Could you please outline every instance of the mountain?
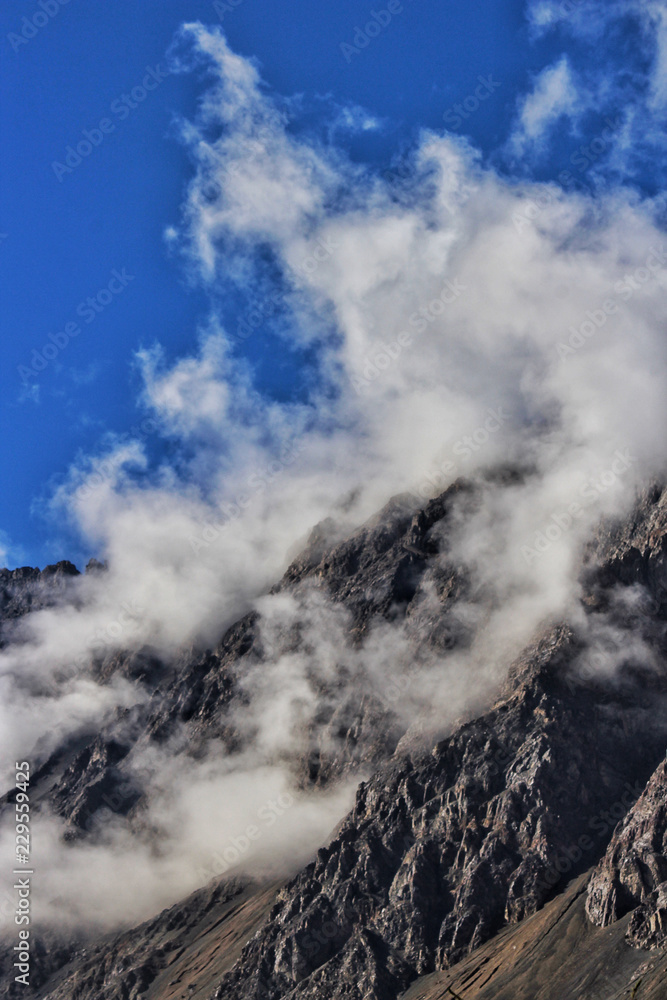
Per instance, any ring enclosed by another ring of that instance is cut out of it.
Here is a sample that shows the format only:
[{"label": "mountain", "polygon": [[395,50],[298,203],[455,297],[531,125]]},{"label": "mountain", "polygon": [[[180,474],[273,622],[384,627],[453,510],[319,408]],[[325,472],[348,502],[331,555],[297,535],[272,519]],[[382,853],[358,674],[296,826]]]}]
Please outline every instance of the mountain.
[{"label": "mountain", "polygon": [[[404,656],[436,673],[443,656],[472,649],[489,615],[489,599],[452,543],[455,527],[485,504],[484,484],[461,481],[419,508],[410,497],[399,497],[347,538],[332,521],[319,526],[271,594],[298,609],[289,626],[277,628],[254,609],[228,629],[213,648],[182,647],[170,659],[151,648],[115,649],[97,657],[89,669],[102,686],[124,677],[142,696],[93,731],[82,729],[37,759],[31,801],[63,818],[71,844],[95,842],[104,809],[138,831],[146,817],[152,791],[132,766],[149,747],[168,747],[178,733],[179,753],[197,761],[214,746],[235,758],[252,746],[254,729],[238,722],[249,697],[247,680],[290,653],[313,659],[308,675],[314,707],[296,743],[282,756],[295,786],[317,797],[346,779],[359,781],[354,805],[308,863],[287,877],[215,875],[192,895],[136,927],[115,932],[44,930],[33,955],[33,996],[46,1000],[168,1000],[185,997],[243,1000],[375,1000],[469,998],[667,998],[667,668],[667,489],[645,490],[627,520],[602,523],[581,564],[579,611],[572,621],[545,621],[522,651],[497,674],[497,686],[477,692],[478,673],[469,673],[465,713],[454,723],[424,697],[409,667],[393,693],[372,682],[363,654],[383,626],[405,642]],[[3,642],[17,642],[16,623],[33,609],[79,599],[74,566],[64,562],[44,570],[2,571]],[[335,620],[340,663],[335,675],[323,669],[309,631],[323,621],[320,597]],[[583,669],[589,636],[603,626],[614,629],[615,670]],[[11,980],[11,949],[3,951],[4,998],[25,995]],[[425,707],[421,724],[400,710],[408,698]],[[511,485],[515,473],[504,472],[499,481]]]}]

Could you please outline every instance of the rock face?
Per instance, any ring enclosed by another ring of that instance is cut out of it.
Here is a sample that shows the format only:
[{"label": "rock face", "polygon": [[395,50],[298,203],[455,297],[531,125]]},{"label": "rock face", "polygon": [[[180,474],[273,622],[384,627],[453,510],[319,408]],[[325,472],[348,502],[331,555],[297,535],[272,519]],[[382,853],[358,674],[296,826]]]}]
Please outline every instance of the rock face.
[{"label": "rock face", "polygon": [[428,631],[430,640],[443,648],[449,648],[462,638],[447,612],[467,594],[467,577],[464,568],[441,558],[437,566],[433,565],[433,557],[446,552],[453,516],[464,509],[470,514],[477,501],[476,491],[470,483],[460,480],[416,512],[413,500],[407,496],[394,498],[372,519],[351,537],[332,544],[327,542],[327,524],[315,529],[304,552],[291,564],[277,590],[291,588],[307,580],[316,580],[336,602],[343,603],[351,614],[353,635],[360,638],[377,615],[392,619],[401,614],[416,615],[427,584],[434,584],[440,600],[438,619]]},{"label": "rock face", "polygon": [[453,964],[509,923],[535,912],[568,879],[589,867],[604,848],[614,823],[614,811],[627,794],[637,797],[667,736],[667,723],[654,724],[655,700],[628,687],[613,694],[581,684],[573,695],[566,671],[576,652],[576,641],[568,628],[559,628],[528,651],[514,669],[507,696],[489,713],[463,727],[423,758],[397,760],[359,789],[355,806],[332,843],[318,852],[316,860],[284,889],[266,927],[247,946],[237,964],[221,984],[215,998],[349,998],[353,1000],[390,1000],[420,974]]},{"label": "rock face", "polygon": [[30,612],[56,603],[71,593],[73,580],[81,574],[70,561],[62,561],[56,564],[48,566],[42,571],[36,568],[26,567],[9,570],[4,568],[0,569],[0,648],[7,640],[8,626]]},{"label": "rock face", "polygon": [[[524,970],[504,976],[501,996],[550,1000],[567,994],[576,979],[557,976],[559,948],[566,962],[575,932],[591,944],[596,986],[589,996],[609,1000],[626,995],[605,975],[610,941],[592,925],[611,925],[617,938],[664,956],[667,874],[666,864],[667,622],[667,491],[645,492],[627,523],[602,526],[584,565],[581,616],[590,628],[613,617],[617,647],[632,649],[611,680],[578,669],[588,629],[564,623],[546,625],[514,663],[493,708],[452,728],[435,745],[405,738],[400,714],[372,688],[358,696],[363,678],[356,677],[352,697],[312,672],[318,711],[292,764],[296,783],[315,787],[363,770],[372,777],[359,785],[354,807],[308,866],[278,888],[220,880],[135,930],[96,941],[54,941],[44,945],[35,995],[42,1000],[179,1000],[184,996],[221,1000],[392,1000],[424,977],[453,973],[524,923],[534,927],[544,905],[557,907],[559,929],[573,907],[568,933],[554,932],[554,946],[535,947],[554,970],[534,995]],[[71,838],[95,836],[95,816],[106,805],[133,823],[148,790],[132,781],[130,764],[138,745],[164,744],[178,729],[186,752],[195,755],[214,739],[231,755],[250,737],[237,726],[236,707],[244,701],[244,678],[286,651],[307,649],[307,630],[299,626],[269,638],[261,616],[253,611],[227,630],[214,649],[185,649],[167,663],[152,650],[114,651],[93,665],[102,684],[119,674],[136,683],[143,696],[133,710],[120,712],[101,732],[80,732],[39,765],[33,794],[67,820]],[[340,610],[350,650],[360,649],[378,622],[400,622],[414,653],[463,649],[473,640],[478,616],[457,613],[483,604],[467,570],[450,556],[449,540],[456,522],[483,501],[479,487],[458,483],[419,510],[400,497],[347,539],[339,538],[333,525],[320,525],[273,592],[304,604],[320,591]],[[29,611],[28,591],[48,601],[50,591],[37,570],[10,584],[4,608],[10,620]],[[617,967],[618,983],[639,968],[625,953]],[[591,937],[584,916],[584,873],[594,868],[586,904]],[[560,905],[570,880],[582,877],[575,895]]]},{"label": "rock face", "polygon": [[598,926],[607,926],[633,910],[627,933],[628,941],[640,947],[652,948],[667,941],[667,761],[663,760],[651,777],[643,793],[628,814],[615,830],[607,850],[591,879],[586,907],[589,918]]},{"label": "rock face", "polygon": [[667,489],[654,487],[643,492],[631,517],[621,522],[608,522],[600,527],[595,541],[590,550],[590,577],[596,581],[600,588],[599,593],[620,583],[625,585],[642,584],[653,599],[655,611],[664,620],[667,616]]},{"label": "rock face", "polygon": [[655,951],[649,955],[628,945],[624,937],[626,920],[622,920],[608,928],[597,928],[588,921],[585,912],[587,874],[583,875],[534,915],[506,928],[451,968],[417,978],[400,1000],[452,1000],[452,995],[471,1000],[632,1000],[665,1000],[665,955]]}]

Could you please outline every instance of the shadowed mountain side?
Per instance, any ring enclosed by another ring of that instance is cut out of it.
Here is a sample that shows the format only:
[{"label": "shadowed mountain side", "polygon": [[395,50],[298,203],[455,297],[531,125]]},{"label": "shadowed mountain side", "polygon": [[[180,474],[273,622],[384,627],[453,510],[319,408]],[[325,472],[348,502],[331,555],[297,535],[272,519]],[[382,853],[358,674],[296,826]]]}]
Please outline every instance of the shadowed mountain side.
[{"label": "shadowed mountain side", "polygon": [[628,942],[637,947],[653,947],[667,943],[667,762],[663,760],[651,777],[642,795],[616,829],[604,857],[593,874],[588,891],[586,911],[592,922],[601,927],[608,927],[632,910],[632,916],[627,933]]},{"label": "shadowed mountain side", "polygon": [[584,910],[586,887],[590,872],[571,883],[565,891],[536,914],[518,925],[506,928],[451,969],[418,978],[399,1000],[451,1000],[456,997],[466,1000],[632,1000],[664,1000],[667,972],[667,950],[647,953],[629,947],[624,938],[628,922],[627,917],[609,930],[593,927],[587,919]]}]

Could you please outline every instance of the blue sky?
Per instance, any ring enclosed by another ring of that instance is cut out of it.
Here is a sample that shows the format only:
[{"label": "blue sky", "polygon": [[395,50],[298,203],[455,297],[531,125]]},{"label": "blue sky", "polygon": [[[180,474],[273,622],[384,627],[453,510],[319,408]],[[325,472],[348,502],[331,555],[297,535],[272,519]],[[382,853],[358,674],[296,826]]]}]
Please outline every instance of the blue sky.
[{"label": "blue sky", "polygon": [[[139,439],[150,469],[170,463],[182,469],[190,446],[145,420],[149,415],[137,353],[162,345],[161,365],[173,365],[196,350],[200,328],[214,315],[233,331],[253,304],[252,282],[204,282],[185,251],[186,239],[168,240],[164,233],[180,226],[187,189],[197,171],[197,160],[178,123],[196,118],[198,103],[210,85],[210,69],[202,59],[182,59],[176,37],[183,22],[222,27],[231,51],[257,62],[266,91],[290,111],[292,133],[315,146],[328,143],[356,165],[399,174],[426,129],[468,136],[486,165],[511,183],[558,181],[569,193],[584,189],[595,197],[622,186],[653,202],[656,218],[662,213],[665,82],[664,4],[518,2],[410,0],[392,6],[347,0],[328,5],[302,0],[278,7],[263,0],[243,0],[235,6],[190,0],[71,0],[61,7],[56,0],[5,0],[0,10],[3,155],[0,260],[3,278],[1,467],[4,471],[0,526],[7,564],[41,565],[68,557],[80,564],[96,552],[95,545],[50,502],[74,466],[124,440]],[[250,338],[235,338],[230,348],[252,388],[267,402],[305,404],[317,379],[317,346],[285,335],[295,320],[277,308]],[[271,261],[258,251],[253,280],[271,282]],[[173,73],[178,58],[191,69]],[[83,156],[65,151],[82,143]]]}]

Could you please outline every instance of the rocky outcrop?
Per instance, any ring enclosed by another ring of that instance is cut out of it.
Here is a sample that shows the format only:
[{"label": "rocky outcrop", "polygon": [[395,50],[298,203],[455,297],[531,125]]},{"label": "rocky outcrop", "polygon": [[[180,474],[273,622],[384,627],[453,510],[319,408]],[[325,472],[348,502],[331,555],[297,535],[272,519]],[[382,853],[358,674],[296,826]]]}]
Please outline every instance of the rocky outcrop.
[{"label": "rocky outcrop", "polygon": [[641,584],[653,598],[655,612],[662,618],[667,618],[667,488],[655,486],[642,491],[631,517],[618,521],[603,521],[589,550],[588,557],[588,577],[596,584],[598,597],[604,602],[604,593],[620,583],[624,585]]},{"label": "rocky outcrop", "polygon": [[585,913],[586,886],[589,875],[585,873],[533,916],[506,928],[460,962],[447,969],[418,978],[399,1000],[451,1000],[454,996],[467,1000],[665,1000],[665,951],[655,951],[648,956],[628,944],[624,937],[628,918],[603,929],[590,924]]},{"label": "rocky outcrop", "polygon": [[134,782],[125,778],[117,766],[129,754],[130,747],[114,740],[98,737],[79,752],[64,773],[52,796],[53,810],[67,820],[70,828],[66,835],[70,839],[89,829],[98,811],[106,807],[118,815],[126,815],[141,796],[141,792]]},{"label": "rocky outcrop", "polygon": [[416,508],[414,498],[408,495],[395,497],[373,518],[348,538],[330,543],[329,538],[336,537],[334,525],[325,523],[314,530],[303,553],[290,565],[276,590],[291,588],[306,581],[312,581],[324,586],[335,602],[343,603],[352,616],[354,636],[361,636],[377,616],[393,619],[406,612],[414,614],[427,581],[435,584],[440,600],[438,625],[443,634],[430,637],[446,649],[454,644],[454,637],[448,635],[443,626],[448,610],[467,593],[467,576],[465,568],[441,558],[437,566],[433,565],[433,557],[447,552],[453,517],[459,512],[470,516],[479,501],[478,489],[464,480],[458,480],[449,489],[420,508]]},{"label": "rocky outcrop", "polygon": [[662,761],[634,806],[616,828],[607,850],[591,879],[586,906],[587,913],[592,922],[599,926],[607,926],[633,910],[627,933],[629,941],[639,947],[654,947],[667,941],[667,761]]},{"label": "rocky outcrop", "polygon": [[646,949],[653,949],[664,945],[667,941],[667,881],[664,881],[658,888],[648,895],[642,903],[633,911],[627,929],[626,938],[633,946]]},{"label": "rocky outcrop", "polygon": [[330,997],[334,1000],[393,1000],[417,975],[453,964],[509,924],[536,912],[567,880],[591,865],[605,847],[619,806],[626,809],[640,791],[663,748],[667,724],[655,710],[656,700],[629,686],[614,693],[582,683],[573,694],[566,674],[577,653],[577,638],[563,626],[549,633],[514,666],[507,696],[489,713],[467,724],[421,759],[398,759],[359,789],[355,806],[335,838],[299,876],[285,887],[264,928],[249,944],[214,996],[239,1000]]},{"label": "rocky outcrop", "polygon": [[72,597],[72,583],[81,574],[70,561],[62,561],[56,564],[47,566],[42,572],[38,568],[26,567],[9,570],[5,568],[0,569],[0,647],[7,641],[11,625],[31,611],[52,605]]}]

